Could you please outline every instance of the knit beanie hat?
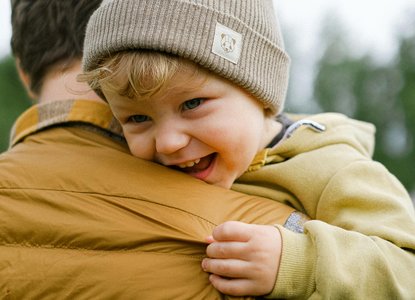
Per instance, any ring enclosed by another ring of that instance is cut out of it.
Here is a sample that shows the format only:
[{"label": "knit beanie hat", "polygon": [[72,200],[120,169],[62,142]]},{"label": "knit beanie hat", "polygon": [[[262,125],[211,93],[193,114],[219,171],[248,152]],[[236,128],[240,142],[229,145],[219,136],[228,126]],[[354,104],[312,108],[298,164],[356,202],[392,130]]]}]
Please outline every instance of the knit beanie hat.
[{"label": "knit beanie hat", "polygon": [[113,53],[128,50],[153,50],[168,53],[188,59],[243,88],[253,95],[274,113],[282,111],[287,89],[290,59],[284,49],[284,45],[278,22],[275,16],[272,0],[104,0],[102,4],[92,16],[87,27],[84,49],[83,67],[84,71],[94,70],[102,61]]}]

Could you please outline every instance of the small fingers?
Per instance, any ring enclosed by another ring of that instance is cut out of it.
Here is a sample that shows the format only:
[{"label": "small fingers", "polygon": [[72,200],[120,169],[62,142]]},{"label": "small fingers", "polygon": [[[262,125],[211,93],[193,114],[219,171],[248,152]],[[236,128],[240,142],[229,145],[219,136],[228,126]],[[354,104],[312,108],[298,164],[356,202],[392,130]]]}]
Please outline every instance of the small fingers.
[{"label": "small fingers", "polygon": [[246,243],[236,242],[214,242],[210,244],[209,244],[206,249],[206,253],[209,258],[215,258],[220,259],[220,258],[224,259],[224,258],[228,259],[232,258],[237,259],[245,259],[247,258],[247,254],[245,250],[246,247]]},{"label": "small fingers", "polygon": [[226,278],[213,274],[209,275],[209,279],[213,286],[222,293],[225,294],[235,296],[245,296],[250,295],[254,296],[261,294],[256,291],[256,288],[250,280],[246,279],[234,279]]},{"label": "small fingers", "polygon": [[202,260],[202,269],[206,272],[215,274],[221,276],[225,277],[238,278],[242,278],[247,276],[247,271],[249,263],[244,261],[233,259],[212,259],[206,258]]},{"label": "small fingers", "polygon": [[228,221],[223,223],[215,228],[212,235],[214,240],[219,241],[234,241],[245,242],[249,240],[251,236],[249,229],[252,225],[241,222],[235,221]]}]

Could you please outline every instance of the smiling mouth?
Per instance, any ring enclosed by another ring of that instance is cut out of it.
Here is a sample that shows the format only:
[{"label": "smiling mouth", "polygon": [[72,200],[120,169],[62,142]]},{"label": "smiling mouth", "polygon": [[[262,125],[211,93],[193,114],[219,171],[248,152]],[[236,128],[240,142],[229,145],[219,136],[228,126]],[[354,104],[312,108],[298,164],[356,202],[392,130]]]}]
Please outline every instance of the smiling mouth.
[{"label": "smiling mouth", "polygon": [[209,155],[201,158],[194,161],[192,161],[182,164],[176,166],[172,166],[174,169],[186,173],[190,175],[196,175],[196,174],[206,170],[207,169],[208,169],[216,156],[216,153],[213,153]]}]

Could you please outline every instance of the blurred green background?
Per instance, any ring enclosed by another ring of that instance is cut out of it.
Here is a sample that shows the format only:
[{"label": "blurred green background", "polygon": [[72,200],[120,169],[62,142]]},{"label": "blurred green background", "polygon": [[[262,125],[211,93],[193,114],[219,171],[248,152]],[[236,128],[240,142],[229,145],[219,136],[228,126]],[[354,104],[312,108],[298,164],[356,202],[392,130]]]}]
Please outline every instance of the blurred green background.
[{"label": "blurred green background", "polygon": [[24,90],[18,76],[13,58],[10,55],[0,59],[0,153],[8,148],[9,140],[9,133],[13,123],[18,116],[22,112],[32,104]]},{"label": "blurred green background", "polygon": [[[355,45],[349,38],[346,31],[334,16],[328,16],[321,28],[320,41],[321,49],[312,74],[312,87],[305,100],[298,97],[301,93],[302,85],[298,84],[301,78],[303,57],[297,53],[296,40],[286,39],[288,51],[292,58],[292,75],[285,110],[289,112],[304,112],[308,113],[329,112],[340,112],[354,118],[372,123],[376,126],[376,144],[374,159],[384,164],[404,185],[411,194],[412,198],[415,204],[415,26],[406,29],[404,33],[397,32],[395,38],[397,50],[393,57],[386,60],[380,59],[368,51],[361,53],[355,50]],[[405,15],[410,20],[409,24],[415,25],[415,10]],[[284,32],[285,37],[290,37],[290,32]]]},{"label": "blurred green background", "polygon": [[[396,36],[398,50],[393,58],[385,61],[380,61],[368,54],[358,54],[352,49],[353,45],[342,31],[340,24],[336,24],[336,20],[327,19],[321,34],[321,44],[320,54],[315,65],[312,82],[312,87],[308,99],[298,99],[298,91],[303,88],[301,84],[295,81],[301,71],[300,59],[296,59],[296,41],[286,38],[287,50],[291,54],[293,74],[285,108],[286,112],[315,113],[326,111],[341,112],[351,117],[373,123],[377,128],[376,138],[377,142],[374,159],[383,163],[392,173],[396,175],[411,193],[414,200],[415,181],[415,29],[401,36]],[[8,148],[9,130],[17,116],[30,106],[30,102],[22,88],[16,72],[13,59],[9,56],[0,59],[0,153]],[[290,32],[284,32],[285,37],[290,36]]]}]

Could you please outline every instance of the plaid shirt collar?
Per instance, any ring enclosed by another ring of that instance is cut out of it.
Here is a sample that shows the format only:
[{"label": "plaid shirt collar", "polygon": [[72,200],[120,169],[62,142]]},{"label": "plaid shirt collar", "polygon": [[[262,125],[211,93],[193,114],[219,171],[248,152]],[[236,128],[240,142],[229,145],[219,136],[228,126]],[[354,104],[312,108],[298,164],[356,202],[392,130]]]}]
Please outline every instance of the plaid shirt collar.
[{"label": "plaid shirt collar", "polygon": [[26,137],[43,129],[61,124],[81,124],[98,128],[120,138],[122,137],[122,131],[121,127],[117,121],[113,116],[109,107],[106,103],[88,100],[75,99],[73,100],[67,100],[35,105],[24,112],[16,121],[11,132],[10,147],[12,147],[20,142]]}]

